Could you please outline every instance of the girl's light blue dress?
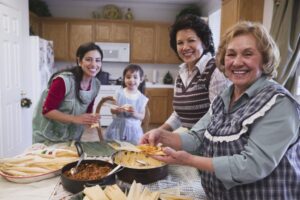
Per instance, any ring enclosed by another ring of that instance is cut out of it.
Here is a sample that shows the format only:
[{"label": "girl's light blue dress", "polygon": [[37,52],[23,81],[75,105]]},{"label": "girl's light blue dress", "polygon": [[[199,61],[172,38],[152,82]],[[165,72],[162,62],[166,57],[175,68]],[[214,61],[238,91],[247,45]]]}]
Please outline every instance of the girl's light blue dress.
[{"label": "girl's light blue dress", "polygon": [[[127,112],[125,112],[115,115],[114,116],[113,121],[107,129],[104,137],[105,137],[106,140],[113,140],[113,139],[130,142],[130,143],[134,144],[138,144],[139,141],[143,134],[143,131],[141,125],[141,120],[132,117],[131,113]],[[121,106],[125,104],[128,104],[134,107],[134,111],[135,110],[139,113],[145,112],[146,105],[148,101],[148,98],[139,91],[138,90],[138,95],[135,95],[135,98],[126,95],[125,90],[123,87],[122,89],[118,90],[116,97],[117,103],[120,107]]]}]

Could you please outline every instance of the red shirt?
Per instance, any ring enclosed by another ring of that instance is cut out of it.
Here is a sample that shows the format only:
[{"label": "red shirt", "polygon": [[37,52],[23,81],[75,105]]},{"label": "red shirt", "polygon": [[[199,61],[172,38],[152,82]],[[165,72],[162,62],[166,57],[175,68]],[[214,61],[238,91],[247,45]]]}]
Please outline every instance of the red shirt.
[{"label": "red shirt", "polygon": [[[43,115],[47,113],[52,110],[58,109],[60,104],[64,99],[65,91],[66,91],[65,86],[65,84],[62,78],[60,77],[58,77],[53,80],[51,85],[50,86],[49,91],[43,106],[43,110],[42,111]],[[87,109],[87,113],[92,113],[93,106],[94,102],[94,99],[89,105]],[[88,90],[90,90],[91,85],[90,84]]]}]

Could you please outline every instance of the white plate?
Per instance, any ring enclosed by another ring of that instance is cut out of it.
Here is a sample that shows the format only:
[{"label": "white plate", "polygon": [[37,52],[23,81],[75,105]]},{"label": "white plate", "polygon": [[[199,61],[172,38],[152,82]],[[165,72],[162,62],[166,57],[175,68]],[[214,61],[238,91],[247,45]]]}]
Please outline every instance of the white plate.
[{"label": "white plate", "polygon": [[[61,173],[61,169],[56,169],[56,170],[49,172],[41,174],[29,176],[15,176],[7,174],[0,170],[0,175],[7,180],[12,182],[19,183],[28,183],[35,182],[50,178],[54,177],[60,174]],[[46,151],[45,155],[46,154],[50,153],[53,151],[57,148],[61,147],[65,147],[67,145],[64,143],[51,146],[47,146],[43,144],[39,143],[35,143],[37,144],[33,144],[31,147],[27,148],[23,154],[16,156],[17,157],[21,157],[28,154],[39,154],[43,151]]]},{"label": "white plate", "polygon": [[13,176],[6,174],[1,171],[0,170],[0,175],[7,180],[12,182],[19,183],[28,183],[35,182],[50,178],[54,177],[60,174],[61,172],[61,170],[60,169],[47,173],[38,175],[30,176]]}]

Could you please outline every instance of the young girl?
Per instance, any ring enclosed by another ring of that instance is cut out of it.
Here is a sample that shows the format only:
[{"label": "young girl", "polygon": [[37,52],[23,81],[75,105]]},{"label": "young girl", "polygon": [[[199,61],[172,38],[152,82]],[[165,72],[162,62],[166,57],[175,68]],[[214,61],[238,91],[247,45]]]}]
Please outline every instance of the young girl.
[{"label": "young girl", "polygon": [[145,110],[148,99],[144,94],[144,86],[145,84],[143,80],[144,73],[142,69],[139,65],[131,64],[124,69],[123,74],[123,81],[122,86],[124,87],[117,92],[116,97],[117,107],[111,110],[112,113],[115,114],[113,121],[107,129],[105,136],[106,139],[114,139],[121,140],[129,142],[133,144],[138,144],[139,140],[143,134],[141,123],[145,115]]}]

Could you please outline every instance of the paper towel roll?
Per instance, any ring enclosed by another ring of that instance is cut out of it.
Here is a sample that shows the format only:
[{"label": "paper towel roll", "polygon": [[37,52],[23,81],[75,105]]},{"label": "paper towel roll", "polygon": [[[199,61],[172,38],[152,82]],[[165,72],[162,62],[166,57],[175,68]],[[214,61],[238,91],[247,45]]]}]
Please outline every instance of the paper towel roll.
[{"label": "paper towel roll", "polygon": [[153,83],[157,83],[158,81],[158,71],[157,70],[153,70],[152,81]]}]

